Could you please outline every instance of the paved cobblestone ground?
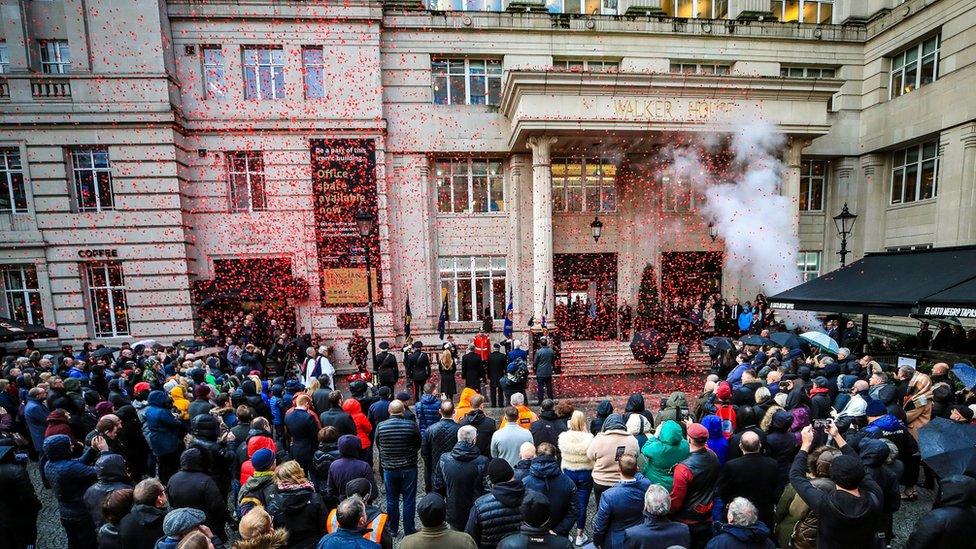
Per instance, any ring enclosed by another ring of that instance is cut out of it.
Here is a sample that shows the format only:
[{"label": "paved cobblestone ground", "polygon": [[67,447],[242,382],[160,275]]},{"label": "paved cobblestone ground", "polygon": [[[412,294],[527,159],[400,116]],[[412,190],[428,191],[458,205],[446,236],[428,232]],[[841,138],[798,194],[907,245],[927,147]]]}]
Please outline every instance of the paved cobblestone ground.
[{"label": "paved cobblestone ground", "polygon": [[[57,503],[51,491],[42,488],[36,464],[32,463],[29,467],[37,492],[43,503],[43,507],[38,525],[39,535],[36,549],[62,549],[66,547],[66,539],[57,514]],[[919,499],[914,502],[903,502],[901,509],[896,515],[894,521],[894,528],[896,536],[894,547],[898,549],[904,547],[908,536],[918,518],[930,509],[934,496],[932,491],[919,488]],[[419,489],[418,500],[423,496],[423,465],[421,461],[418,477]],[[591,497],[588,516],[592,519],[596,512],[595,505]],[[654,401],[653,407],[648,401],[649,409],[657,409],[656,399],[648,399]],[[382,493],[383,487],[382,480],[378,477],[378,484]],[[498,410],[490,410],[491,415],[499,415]],[[621,407],[626,397],[619,397]],[[593,409],[586,403],[581,403],[588,409]],[[384,501],[384,497],[381,493],[378,501]],[[587,529],[592,525],[588,520]],[[418,528],[420,524],[418,517],[417,522]]]}]

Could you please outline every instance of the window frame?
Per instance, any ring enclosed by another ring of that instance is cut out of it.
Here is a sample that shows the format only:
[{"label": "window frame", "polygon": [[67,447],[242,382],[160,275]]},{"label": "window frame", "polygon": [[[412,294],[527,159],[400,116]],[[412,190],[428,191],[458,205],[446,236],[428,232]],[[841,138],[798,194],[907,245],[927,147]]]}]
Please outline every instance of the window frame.
[{"label": "window frame", "polygon": [[[436,210],[438,214],[466,214],[471,215],[498,214],[506,212],[507,202],[507,191],[505,183],[505,175],[504,164],[501,158],[481,157],[470,157],[468,158],[439,158],[434,160],[434,169]],[[476,209],[474,190],[476,177],[484,177],[486,182],[485,196],[487,201],[486,206],[491,204],[492,191],[496,184],[501,187],[502,197],[501,208],[494,210],[486,210]],[[464,177],[466,181],[467,207],[462,211],[455,210],[456,199],[455,194],[455,180]],[[449,200],[451,210],[442,210],[441,193],[444,188],[449,188]],[[484,175],[476,174],[475,165],[484,163]],[[497,167],[497,171],[492,173],[493,165]]]},{"label": "window frame", "polygon": [[[832,24],[834,8],[836,4],[835,0],[771,0],[771,10],[775,18],[782,22],[792,22],[810,24]],[[803,18],[807,4],[816,4],[815,21],[804,21]],[[788,5],[795,3],[797,7],[797,19],[788,19],[784,18]],[[823,8],[824,6],[830,6],[829,14],[824,21]]]},{"label": "window frame", "polygon": [[[938,183],[940,159],[938,138],[918,143],[891,152],[891,169],[889,203],[889,207],[916,203],[934,199],[938,197]],[[932,187],[931,196],[921,199],[923,168],[925,164],[932,161]],[[908,174],[914,168],[915,176],[914,197],[910,200],[906,200],[908,185]],[[896,177],[900,177],[898,184],[901,190],[899,200],[894,201],[894,192],[896,184]],[[934,156],[925,156],[925,151],[930,145],[934,151]],[[909,155],[915,152],[915,161],[909,161]]]},{"label": "window frame", "polygon": [[[120,261],[91,261],[82,263],[84,278],[84,283],[88,304],[88,315],[94,338],[109,338],[130,336],[131,323],[128,308],[127,290],[124,272],[124,263]],[[106,312],[110,326],[110,331],[101,331],[100,326],[100,318],[98,309],[101,305],[98,292],[103,292],[107,302]],[[117,297],[115,292],[120,292],[122,302],[121,307],[124,312],[124,320],[118,317]],[[96,271],[101,271],[105,284],[96,283]],[[120,284],[116,285],[112,283],[114,269]]]},{"label": "window frame", "polygon": [[[616,73],[620,72],[620,60],[589,59],[561,58],[553,60],[553,70],[560,72],[583,72],[606,73]],[[579,69],[569,66],[572,64],[581,64]]]},{"label": "window frame", "polygon": [[[40,281],[38,277],[36,265],[29,263],[13,263],[0,265],[3,281],[4,303],[9,318],[22,323],[44,325],[44,316],[42,296],[40,289]],[[22,315],[18,314],[18,310],[14,301],[16,295],[26,304]],[[15,271],[20,273],[20,282],[19,287],[11,287],[13,280],[10,274]],[[36,298],[37,311],[33,306],[32,296]],[[33,279],[35,287],[30,287],[29,282]]]},{"label": "window frame", "polygon": [[9,50],[7,45],[6,40],[0,40],[0,74],[5,74],[9,73]]},{"label": "window frame", "polygon": [[[826,199],[826,193],[829,175],[829,162],[821,159],[802,159],[800,165],[800,183],[799,192],[802,194],[798,198],[799,211],[809,213],[823,213]],[[820,193],[819,206],[815,208],[812,206],[814,195],[814,183],[818,183],[820,187]],[[815,165],[822,165],[822,175],[816,175],[814,169]],[[806,207],[801,199],[803,194],[807,194],[806,195]],[[804,183],[807,184],[806,192],[804,193]]]},{"label": "window frame", "polygon": [[62,75],[71,73],[71,63],[70,46],[68,40],[39,40],[40,56],[40,63],[43,74],[50,75]]},{"label": "window frame", "polygon": [[[501,84],[503,73],[502,59],[486,57],[471,58],[449,57],[431,57],[432,105],[477,105],[497,107],[500,105],[501,93]],[[484,78],[485,103],[471,103],[473,78]],[[451,92],[451,77],[462,77],[464,82],[464,103],[456,101]],[[438,79],[443,79],[444,88],[446,93],[444,102],[438,102]],[[472,73],[472,63],[484,62],[484,72],[480,74]],[[494,88],[497,92],[496,102],[492,102],[492,81],[498,81]],[[463,61],[462,72],[457,72],[458,66]],[[437,70],[441,64],[445,68],[442,73]]]},{"label": "window frame", "polygon": [[[10,207],[3,207],[0,201],[0,213],[19,214],[29,213],[30,203],[27,190],[28,185],[20,147],[13,147],[0,146],[0,193],[6,196],[9,201]],[[19,194],[16,188],[15,177],[18,173],[20,177]],[[11,157],[16,156],[17,167],[12,167]],[[22,198],[23,206],[19,208],[17,198]]]},{"label": "window frame", "polygon": [[[249,45],[241,47],[242,67],[242,75],[244,79],[244,99],[250,101],[268,101],[283,100],[287,98],[285,78],[285,71],[287,64],[283,47],[276,45]],[[263,90],[261,70],[269,70],[269,82],[272,90]],[[261,61],[261,55],[264,51],[268,53],[268,62]],[[254,75],[253,85],[248,83],[249,72]],[[253,53],[254,57],[253,62],[248,57]],[[275,61],[276,53],[279,59]],[[279,76],[281,81],[279,87]]]},{"label": "window frame", "polygon": [[[672,17],[684,19],[720,19],[728,16],[728,0],[666,0],[662,5],[665,12]],[[691,15],[682,15],[678,13],[683,8],[685,3],[690,3],[691,7]],[[700,13],[704,6],[710,9],[708,16],[702,17]]]},{"label": "window frame", "polygon": [[[303,45],[301,48],[301,54],[303,78],[303,95],[306,100],[325,100],[327,97],[327,72],[325,50],[323,46],[317,45]],[[312,74],[313,70],[321,72],[319,77],[320,83],[321,95],[312,97],[309,92],[310,88],[310,83],[314,77]],[[308,51],[318,51],[321,55],[321,61],[310,63],[306,56]]]},{"label": "window frame", "polygon": [[[797,267],[803,282],[806,282],[820,276],[823,266],[823,255],[822,251],[810,250],[802,250],[798,252],[797,263]],[[810,269],[811,263],[809,260],[812,256],[815,258],[816,269]]]},{"label": "window frame", "polygon": [[[200,56],[202,68],[204,95],[204,99],[209,100],[223,100],[227,99],[228,93],[226,66],[226,58],[221,45],[208,44],[200,46]],[[208,61],[208,52],[217,52],[219,55],[219,63],[212,60]],[[219,76],[210,77],[212,71],[219,71]]]},{"label": "window frame", "polygon": [[[925,85],[936,82],[939,78],[941,42],[941,33],[918,41],[890,56],[889,91],[889,100],[906,95]],[[931,82],[923,82],[923,72],[922,68],[925,64],[925,59],[932,57],[933,71]],[[914,81],[914,86],[906,90],[906,73],[910,70],[909,67],[913,67],[915,76]],[[933,41],[935,42],[934,49],[926,54],[925,45]],[[915,57],[912,61],[908,61],[908,53],[914,53]],[[900,85],[894,84],[897,79]]]},{"label": "window frame", "polygon": [[[503,255],[438,256],[438,294],[436,302],[440,305],[441,301],[440,295],[446,287],[449,307],[448,322],[480,322],[482,312],[486,305],[478,302],[478,283],[488,279],[492,297],[487,305],[490,309],[492,320],[500,320],[504,318],[506,306],[505,300],[509,294],[509,279],[507,265],[507,257]],[[458,287],[463,280],[469,284],[470,298],[469,305],[474,318],[460,318],[461,293]],[[496,309],[494,299],[495,281],[503,281],[503,298],[500,307]],[[478,260],[487,260],[487,268],[478,268]],[[449,262],[449,267],[445,268],[445,262]]]},{"label": "window frame", "polygon": [[[71,166],[72,187],[74,195],[75,211],[81,213],[112,211],[116,210],[114,191],[114,179],[112,175],[112,167],[108,146],[82,146],[69,148],[69,155]],[[80,175],[85,172],[91,172],[95,202],[93,206],[83,205],[82,179]],[[102,195],[100,191],[102,182],[99,178],[99,174],[104,174],[107,178],[109,205],[102,205]],[[79,162],[83,154],[89,161],[90,167],[80,166]],[[96,155],[100,156],[104,155],[104,166],[96,166]]]},{"label": "window frame", "polygon": [[[837,69],[833,67],[801,66],[795,65],[781,65],[780,73],[780,77],[820,79],[831,79],[836,78]],[[799,75],[790,74],[793,71],[800,71]],[[825,71],[829,71],[828,75],[823,74]]]},{"label": "window frame", "polygon": [[[671,61],[668,71],[672,74],[689,74],[715,76],[726,76],[731,74],[731,64],[726,64],[718,62],[675,61]],[[689,72],[689,68],[694,69]]]},{"label": "window frame", "polygon": [[[676,191],[677,189],[676,184],[683,184],[685,179],[676,177],[669,169],[659,174],[658,181],[661,191],[661,211],[667,213],[675,213],[680,214],[693,213],[697,212],[700,204],[704,202],[704,197],[701,193],[696,191],[696,187],[694,183],[689,180],[687,185],[688,197],[688,209],[680,209],[678,201],[682,198]],[[669,197],[669,189],[672,195]]]},{"label": "window frame", "polygon": [[[267,211],[267,181],[263,155],[263,151],[255,150],[243,150],[239,151],[229,151],[225,153],[228,190],[229,209],[230,213],[247,213]],[[238,208],[238,190],[240,181],[234,176],[243,176],[245,181],[247,208]],[[255,180],[251,180],[260,175],[260,204],[255,208]],[[238,171],[235,166],[235,160],[244,160],[244,171]],[[258,165],[260,170],[251,170],[254,163]]]},{"label": "window frame", "polygon": [[[604,213],[609,214],[616,213],[619,208],[619,195],[617,185],[617,166],[612,161],[601,157],[569,156],[551,158],[550,165],[553,212],[574,214],[587,213]],[[593,163],[598,163],[597,173],[598,203],[598,209],[588,209],[587,191],[593,187],[588,181],[589,176],[587,167]],[[579,176],[580,210],[570,209],[570,203],[569,199],[570,189],[577,186],[569,185],[574,175],[569,171],[569,166],[579,166]],[[610,193],[604,189],[612,188],[613,200],[613,209],[604,209],[606,198]],[[613,166],[613,178],[605,177],[604,166]],[[565,170],[561,176],[554,168],[557,164],[565,166]],[[556,198],[556,194],[561,194],[561,210],[556,207],[559,202]],[[612,185],[607,185],[604,181],[612,181]]]}]

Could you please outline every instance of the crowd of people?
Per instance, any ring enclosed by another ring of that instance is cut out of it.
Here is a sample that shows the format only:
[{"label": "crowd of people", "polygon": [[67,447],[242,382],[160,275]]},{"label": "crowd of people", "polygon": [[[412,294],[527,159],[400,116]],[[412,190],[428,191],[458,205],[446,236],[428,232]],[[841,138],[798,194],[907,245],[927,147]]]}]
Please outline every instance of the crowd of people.
[{"label": "crowd of people", "polygon": [[[552,397],[552,351],[544,341],[531,357],[518,340],[494,343],[482,332],[463,354],[451,340],[434,357],[417,341],[398,357],[384,341],[370,369],[362,341],[354,338],[357,373],[339,387],[325,344],[278,366],[248,340],[224,339],[222,352],[194,354],[200,346],[141,344],[114,349],[88,345],[49,356],[31,347],[4,357],[0,396],[0,547],[23,548],[36,544],[40,503],[25,462],[37,460],[44,488],[52,492],[69,549],[306,548],[527,548],[779,548],[887,547],[894,541],[893,517],[903,501],[917,498],[917,485],[938,488],[933,508],[919,519],[906,543],[909,548],[976,547],[976,479],[960,475],[940,478],[920,460],[918,431],[935,416],[972,425],[976,395],[956,389],[947,364],[936,364],[929,375],[906,365],[889,372],[868,356],[856,356],[844,347],[833,357],[801,344],[793,348],[737,344],[715,363],[700,394],[671,393],[655,407],[635,393],[621,406],[604,399],[592,409]],[[433,383],[432,369],[461,370],[460,387]],[[538,387],[528,387],[530,362]],[[525,399],[536,388],[535,410]]]}]

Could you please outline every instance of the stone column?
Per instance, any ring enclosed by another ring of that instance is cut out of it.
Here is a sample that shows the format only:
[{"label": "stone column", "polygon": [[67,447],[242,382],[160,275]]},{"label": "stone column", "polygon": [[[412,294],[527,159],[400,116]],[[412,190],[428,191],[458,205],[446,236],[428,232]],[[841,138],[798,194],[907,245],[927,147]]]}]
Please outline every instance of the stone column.
[{"label": "stone column", "polygon": [[[854,231],[854,238],[862,242],[862,253],[883,251],[886,227],[885,218],[885,212],[890,200],[890,183],[884,172],[885,156],[881,154],[869,154],[861,157],[860,162],[863,173],[863,182],[859,194],[862,198],[858,202],[862,205],[863,211],[851,211],[858,215]],[[848,262],[858,259],[855,255]]]},{"label": "stone column", "polygon": [[[832,217],[841,211],[844,204],[848,204],[849,210],[856,214],[860,212],[859,198],[854,180],[857,167],[857,157],[843,157],[836,160],[825,192],[826,196],[824,214],[824,241],[821,272],[825,273],[834,270],[839,267],[839,258],[838,254],[840,243]],[[864,255],[860,251],[860,241],[854,237],[848,241],[849,258]],[[854,227],[860,230],[859,221]]]},{"label": "stone column", "polygon": [[553,272],[552,213],[552,188],[550,155],[551,145],[556,141],[556,137],[543,136],[530,138],[527,142],[532,150],[533,180],[532,184],[533,212],[533,314],[538,324],[545,312],[551,318],[554,309],[551,304],[554,303]]},{"label": "stone column", "polygon": [[[976,244],[976,223],[973,218],[973,213],[976,208],[976,123],[967,127],[962,134],[961,138],[964,149],[963,154],[962,178],[960,182],[960,201],[958,213],[959,226],[957,242],[958,245]],[[945,167],[940,167],[940,171],[944,171]]]},{"label": "stone column", "polygon": [[800,214],[799,206],[800,184],[800,167],[802,155],[802,150],[808,143],[807,141],[796,137],[791,137],[788,141],[783,156],[784,169],[781,193],[791,200],[791,210],[793,221],[792,225],[793,235],[798,238]]},{"label": "stone column", "polygon": [[26,73],[30,69],[39,70],[39,55],[37,51],[37,43],[35,37],[30,35],[31,28],[28,15],[24,10],[29,10],[29,3],[23,3],[18,0],[0,0],[0,27],[3,31],[8,50],[9,63],[8,68],[10,73]]}]

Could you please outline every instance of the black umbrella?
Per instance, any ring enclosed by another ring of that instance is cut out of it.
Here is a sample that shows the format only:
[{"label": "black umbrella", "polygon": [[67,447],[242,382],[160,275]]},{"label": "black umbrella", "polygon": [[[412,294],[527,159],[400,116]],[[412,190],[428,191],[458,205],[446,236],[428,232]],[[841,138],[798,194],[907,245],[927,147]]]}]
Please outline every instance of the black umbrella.
[{"label": "black umbrella", "polygon": [[734,344],[729,338],[725,337],[719,337],[715,336],[717,337],[712,337],[705,340],[704,343],[707,346],[720,351],[730,350],[734,348]]},{"label": "black umbrella", "polygon": [[98,358],[111,355],[115,353],[118,349],[110,347],[100,347],[88,355],[92,358]]},{"label": "black umbrella", "polygon": [[791,348],[801,348],[802,342],[796,335],[790,332],[777,332],[770,335],[770,339],[777,344],[783,347]]},{"label": "black umbrella", "polygon": [[187,340],[182,340],[175,343],[174,347],[181,347],[189,350],[202,348],[206,346],[205,342],[193,339],[185,339]]},{"label": "black umbrella", "polygon": [[746,345],[760,346],[769,345],[775,345],[776,342],[764,337],[754,334],[749,334],[739,339],[740,342]]},{"label": "black umbrella", "polygon": [[972,475],[976,474],[976,426],[955,422],[951,420],[939,417],[935,417],[919,431],[919,445],[922,459],[941,479],[956,474],[965,474]]},{"label": "black umbrella", "polygon": [[41,325],[27,324],[23,323],[7,318],[0,317],[0,341],[15,341],[31,339],[56,338],[58,335],[57,331]]},{"label": "black umbrella", "polygon": [[667,353],[669,342],[666,336],[652,329],[635,332],[630,345],[631,351],[636,359],[648,365],[652,365],[661,361]]}]

